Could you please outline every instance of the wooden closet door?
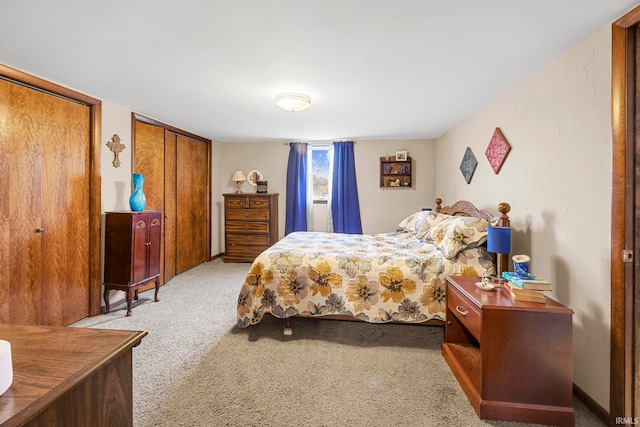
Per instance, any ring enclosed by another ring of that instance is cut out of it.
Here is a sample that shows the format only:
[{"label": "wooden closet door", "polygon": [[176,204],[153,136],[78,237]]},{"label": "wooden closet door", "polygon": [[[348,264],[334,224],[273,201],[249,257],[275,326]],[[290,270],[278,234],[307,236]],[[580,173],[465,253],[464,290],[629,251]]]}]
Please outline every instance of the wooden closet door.
[{"label": "wooden closet door", "polygon": [[176,267],[178,274],[208,260],[209,256],[208,240],[208,205],[209,201],[207,184],[208,178],[208,144],[178,135],[177,142],[177,228],[176,232],[178,246]]},{"label": "wooden closet door", "polygon": [[[147,200],[145,210],[156,210],[165,213],[165,146],[164,142],[165,134],[165,130],[161,127],[148,124],[137,121],[134,121],[135,142],[134,149],[134,173],[141,173],[145,175],[144,192]],[[164,251],[161,251],[161,262],[160,284],[164,284],[168,280],[164,276]],[[152,288],[155,284],[151,283],[140,288],[143,290]]]},{"label": "wooden closet door", "polygon": [[165,130],[165,186],[164,190],[165,194],[164,198],[165,202],[164,221],[164,238],[163,242],[164,248],[164,280],[169,282],[176,274],[176,260],[177,256],[176,225],[177,218],[176,211],[177,190],[176,163],[177,135],[169,130]]},{"label": "wooden closet door", "polygon": [[30,324],[65,325],[89,315],[89,184],[90,110],[88,106],[0,79],[0,195],[2,199],[0,222],[0,322]]}]

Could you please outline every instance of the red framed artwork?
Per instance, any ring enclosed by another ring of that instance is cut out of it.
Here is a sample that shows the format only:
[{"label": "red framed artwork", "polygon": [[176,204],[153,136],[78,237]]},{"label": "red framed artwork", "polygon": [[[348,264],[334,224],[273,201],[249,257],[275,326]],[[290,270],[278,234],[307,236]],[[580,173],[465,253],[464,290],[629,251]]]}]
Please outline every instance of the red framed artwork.
[{"label": "red framed artwork", "polygon": [[495,174],[498,174],[511,149],[511,146],[503,134],[500,128],[496,128],[486,149],[485,154]]}]

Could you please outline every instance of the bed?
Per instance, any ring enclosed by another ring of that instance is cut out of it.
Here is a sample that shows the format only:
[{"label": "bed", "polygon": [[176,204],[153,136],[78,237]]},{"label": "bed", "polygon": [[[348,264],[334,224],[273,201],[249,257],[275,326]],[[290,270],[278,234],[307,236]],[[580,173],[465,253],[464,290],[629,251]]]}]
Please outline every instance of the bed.
[{"label": "bed", "polygon": [[436,210],[417,212],[404,219],[394,232],[364,235],[317,232],[295,232],[289,234],[255,258],[239,293],[237,307],[237,325],[242,328],[257,324],[266,314],[285,319],[296,316],[356,320],[377,323],[442,324],[445,318],[445,275],[491,276],[496,273],[495,255],[486,251],[487,228],[491,225],[508,225],[509,204],[503,203],[499,205],[500,217],[477,209],[471,202],[461,201],[443,209],[441,199],[436,199]]}]

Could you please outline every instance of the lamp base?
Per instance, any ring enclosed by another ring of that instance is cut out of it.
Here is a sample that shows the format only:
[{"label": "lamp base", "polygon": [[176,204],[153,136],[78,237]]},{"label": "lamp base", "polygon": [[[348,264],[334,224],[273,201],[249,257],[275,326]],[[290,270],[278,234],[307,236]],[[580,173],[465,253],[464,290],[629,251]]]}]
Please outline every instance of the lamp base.
[{"label": "lamp base", "polygon": [[499,278],[502,278],[502,274],[503,272],[508,270],[509,266],[509,254],[498,253],[497,255],[496,253],[497,263],[497,274]]},{"label": "lamp base", "polygon": [[242,181],[236,181],[237,188],[235,193],[242,193],[241,189],[242,183]]}]

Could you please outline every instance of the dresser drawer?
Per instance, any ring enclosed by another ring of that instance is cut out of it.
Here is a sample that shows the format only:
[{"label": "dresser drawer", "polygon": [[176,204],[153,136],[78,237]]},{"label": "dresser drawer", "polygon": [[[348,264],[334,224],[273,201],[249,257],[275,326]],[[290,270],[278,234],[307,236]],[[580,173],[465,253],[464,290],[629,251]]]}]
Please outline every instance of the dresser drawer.
[{"label": "dresser drawer", "polygon": [[250,221],[269,221],[269,210],[254,209],[256,210],[240,209],[231,209],[225,211],[227,220]]},{"label": "dresser drawer", "polygon": [[266,234],[241,234],[229,233],[226,235],[227,241],[227,246],[230,246],[231,244],[242,245],[261,245],[265,247],[269,246],[269,236]]},{"label": "dresser drawer", "polygon": [[249,204],[249,208],[254,209],[268,209],[270,206],[270,199],[265,197],[254,197],[250,199]]},{"label": "dresser drawer", "polygon": [[447,307],[473,335],[481,343],[481,314],[477,307],[472,303],[463,295],[459,293],[451,286],[447,286]]},{"label": "dresser drawer", "polygon": [[239,195],[235,195],[233,196],[226,196],[225,199],[225,210],[228,209],[238,209],[247,208],[248,206],[247,199],[245,196]]},{"label": "dresser drawer", "polygon": [[225,196],[225,209],[269,209],[271,206],[271,199],[268,197],[259,197],[255,196],[249,197],[242,195],[232,196]]},{"label": "dresser drawer", "polygon": [[269,234],[269,222],[242,222],[228,221],[225,225],[225,229],[226,233],[262,233]]},{"label": "dresser drawer", "polygon": [[253,259],[269,247],[267,246],[258,246],[235,244],[229,244],[225,249],[225,255],[231,257],[245,257]]}]

